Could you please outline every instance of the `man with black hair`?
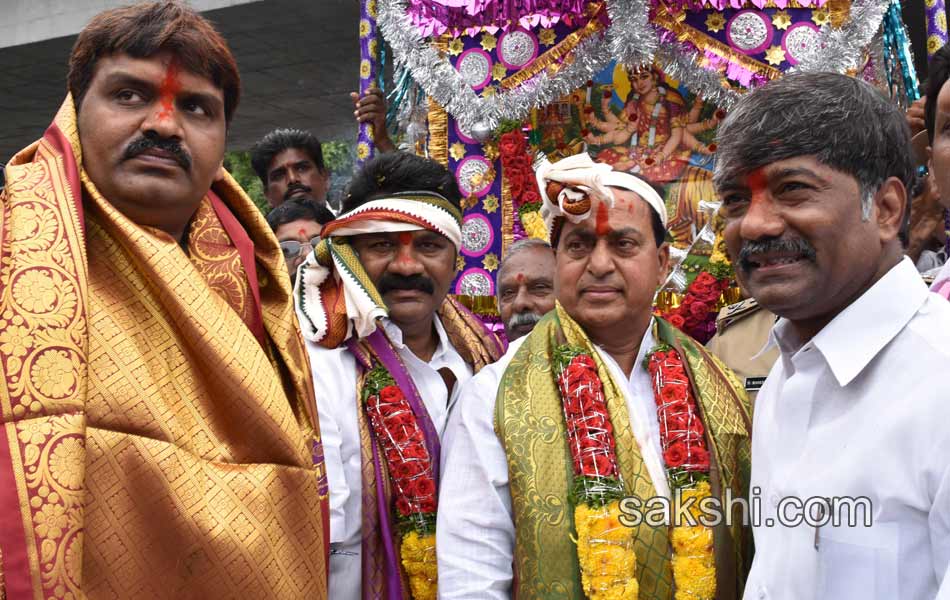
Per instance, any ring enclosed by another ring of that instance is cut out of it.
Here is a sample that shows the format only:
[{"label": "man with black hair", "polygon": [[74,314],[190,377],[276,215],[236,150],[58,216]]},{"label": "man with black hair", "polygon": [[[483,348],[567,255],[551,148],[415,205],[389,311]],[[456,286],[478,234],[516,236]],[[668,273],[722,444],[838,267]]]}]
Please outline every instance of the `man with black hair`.
[{"label": "man with black hair", "polygon": [[225,598],[293,600],[326,598],[327,493],[309,363],[294,318],[290,284],[277,242],[249,198],[222,167],[228,130],[240,98],[240,77],[231,49],[209,21],[183,1],[159,1],[114,8],[96,15],[77,36],[69,59],[68,94],[40,140],[16,154],[5,167],[8,185],[0,196],[0,553],[0,598]]},{"label": "man with black hair", "polygon": [[[263,184],[266,199],[272,208],[290,199],[310,195],[319,203],[325,204],[331,176],[325,164],[321,144],[318,138],[311,132],[292,128],[278,128],[265,135],[251,150],[251,164]],[[386,105],[382,90],[371,88],[362,98],[356,93],[349,94],[355,106],[354,115],[358,123],[368,122],[373,124],[375,146],[381,152],[392,152],[395,148],[386,129]]]},{"label": "man with black hair", "polygon": [[766,308],[780,317],[769,335],[780,354],[756,400],[753,429],[751,485],[761,510],[754,527],[755,559],[745,590],[745,599],[928,600],[935,598],[950,559],[950,435],[938,416],[947,410],[943,374],[950,359],[950,304],[927,290],[910,258],[904,257],[899,235],[916,175],[905,116],[877,90],[861,80],[828,72],[788,75],[753,91],[739,100],[719,129],[714,183],[723,201],[724,237],[741,286]]},{"label": "man with black hair", "polygon": [[309,198],[289,200],[269,212],[265,218],[277,238],[292,281],[295,281],[297,268],[306,256],[319,242],[322,226],[336,218],[325,205],[313,203]]},{"label": "man with black hair", "polygon": [[[470,313],[446,295],[454,278],[461,241],[461,195],[452,174],[436,162],[407,153],[388,153],[369,162],[353,177],[339,218],[324,227],[322,241],[299,269],[296,292],[298,316],[310,352],[311,365],[321,376],[314,383],[330,486],[331,530],[330,597],[336,599],[361,598],[363,591],[382,598],[411,597],[401,583],[408,580],[414,596],[437,585],[434,539],[440,437],[459,386],[502,354],[501,342]],[[402,537],[393,549],[393,532]]]}]

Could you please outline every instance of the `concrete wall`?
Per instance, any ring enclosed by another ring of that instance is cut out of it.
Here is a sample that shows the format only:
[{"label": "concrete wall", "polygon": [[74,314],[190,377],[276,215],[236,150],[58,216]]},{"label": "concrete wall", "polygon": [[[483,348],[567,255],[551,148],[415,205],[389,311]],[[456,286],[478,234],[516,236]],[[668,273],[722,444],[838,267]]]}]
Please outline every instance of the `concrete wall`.
[{"label": "concrete wall", "polygon": [[[71,35],[77,34],[92,17],[103,10],[131,3],[123,0],[0,0],[0,48],[25,44]],[[190,0],[189,4],[202,11],[224,8],[235,5],[246,4],[255,0]]]}]

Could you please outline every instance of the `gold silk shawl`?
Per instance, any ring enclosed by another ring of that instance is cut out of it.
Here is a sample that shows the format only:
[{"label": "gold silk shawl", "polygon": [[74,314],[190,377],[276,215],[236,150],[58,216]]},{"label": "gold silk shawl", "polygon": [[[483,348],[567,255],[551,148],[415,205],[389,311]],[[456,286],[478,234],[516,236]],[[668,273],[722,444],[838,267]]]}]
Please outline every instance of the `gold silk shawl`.
[{"label": "gold silk shawl", "polygon": [[[515,530],[514,569],[514,598],[524,599],[584,599],[576,551],[573,508],[568,496],[574,479],[561,401],[552,366],[555,347],[566,342],[587,349],[597,366],[616,440],[617,457],[627,496],[635,496],[644,501],[657,495],[632,431],[624,395],[584,332],[559,304],[535,326],[512,360],[502,377],[496,401],[495,430],[506,451]],[[748,404],[741,389],[720,362],[685,335],[658,318],[656,339],[670,344],[683,354],[713,450],[713,462],[721,466],[711,472],[713,494],[718,494],[723,481],[732,485],[732,497],[744,497],[748,488],[750,430]],[[639,600],[674,598],[669,533],[667,526],[655,527],[643,522],[636,529],[637,576],[640,588]],[[737,573],[746,573],[746,532],[737,526],[725,533],[715,531],[718,589],[717,598],[734,598],[742,588]]]},{"label": "gold silk shawl", "polygon": [[7,188],[0,200],[0,551],[7,598],[326,598],[327,546],[326,487],[307,356],[295,321],[289,282],[277,244],[256,208],[230,177],[215,185],[192,219],[185,253],[168,234],[133,224],[108,203],[84,174],[73,101],[68,97],[42,139],[13,158],[7,169]]}]

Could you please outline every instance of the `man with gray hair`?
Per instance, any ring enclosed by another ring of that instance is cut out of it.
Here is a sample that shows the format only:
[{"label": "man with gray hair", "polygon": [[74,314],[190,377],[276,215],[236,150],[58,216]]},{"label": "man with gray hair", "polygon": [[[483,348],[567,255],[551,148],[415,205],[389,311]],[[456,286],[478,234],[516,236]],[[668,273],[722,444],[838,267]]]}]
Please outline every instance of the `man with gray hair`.
[{"label": "man with gray hair", "polygon": [[499,267],[497,279],[497,297],[500,314],[508,340],[512,341],[530,333],[536,323],[548,312],[553,309],[555,304],[554,285],[555,258],[551,246],[545,241],[535,238],[527,238],[516,242],[509,247],[507,254]]},{"label": "man with gray hair", "polygon": [[950,305],[927,290],[898,240],[915,177],[908,127],[901,112],[869,84],[840,74],[794,74],[766,85],[740,100],[719,129],[715,184],[723,202],[724,236],[740,282],[760,304],[780,317],[769,338],[781,353],[758,396],[754,413],[751,486],[754,504],[762,507],[754,526],[756,556],[745,590],[745,598],[922,600],[935,598],[950,557],[950,430],[934,417],[945,412],[946,394],[941,377],[950,359]]}]

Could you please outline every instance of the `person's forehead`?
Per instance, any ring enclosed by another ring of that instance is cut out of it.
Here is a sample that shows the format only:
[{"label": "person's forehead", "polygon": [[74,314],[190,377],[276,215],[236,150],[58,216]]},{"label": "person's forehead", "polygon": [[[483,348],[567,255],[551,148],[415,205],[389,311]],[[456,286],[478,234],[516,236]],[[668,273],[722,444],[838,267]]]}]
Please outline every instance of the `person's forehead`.
[{"label": "person's forehead", "polygon": [[183,66],[178,56],[170,51],[164,50],[147,57],[134,57],[125,53],[115,53],[98,58],[93,75],[93,81],[126,75],[147,81],[159,86],[171,78],[176,80],[176,86],[180,92],[198,92],[216,95],[223,100],[223,91],[205,76],[188,70]]},{"label": "person's forehead", "polygon": [[950,113],[950,79],[949,79],[943,83],[937,97],[937,112]]},{"label": "person's forehead", "polygon": [[280,239],[295,239],[302,236],[308,239],[314,234],[320,232],[321,225],[315,221],[308,219],[299,219],[278,226],[274,234]]},{"label": "person's forehead", "polygon": [[271,161],[270,168],[272,169],[302,162],[306,162],[313,163],[314,161],[307,151],[301,148],[291,147],[278,152]]},{"label": "person's forehead", "polygon": [[837,170],[820,162],[812,155],[802,155],[783,159],[741,171],[730,183],[734,185],[762,185],[772,180],[791,175],[812,175],[823,178],[831,177],[837,175],[857,180],[851,175]]},{"label": "person's forehead", "polygon": [[[501,278],[506,279],[515,279],[520,275],[525,279],[535,279],[551,276],[555,259],[553,252],[547,248],[539,246],[520,250],[504,262]],[[551,272],[544,270],[548,262],[551,268]]]}]

